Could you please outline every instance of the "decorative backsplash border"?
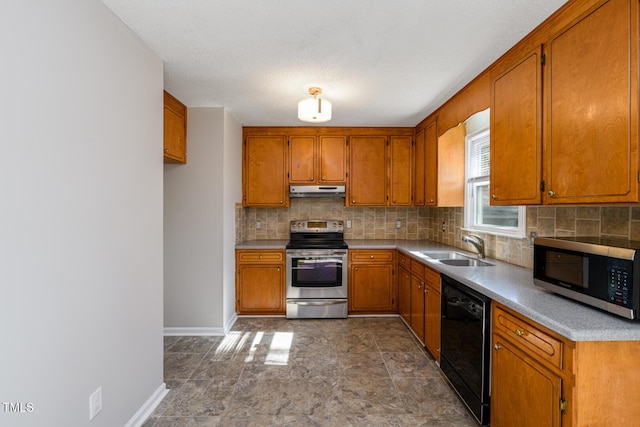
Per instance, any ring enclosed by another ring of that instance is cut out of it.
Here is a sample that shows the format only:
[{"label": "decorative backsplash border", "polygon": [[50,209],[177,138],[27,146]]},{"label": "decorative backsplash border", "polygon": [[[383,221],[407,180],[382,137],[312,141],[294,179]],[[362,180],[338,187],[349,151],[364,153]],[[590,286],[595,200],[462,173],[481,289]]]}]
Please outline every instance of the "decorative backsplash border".
[{"label": "decorative backsplash border", "polygon": [[[344,200],[331,198],[309,199],[291,199],[291,208],[243,208],[240,203],[236,205],[236,241],[274,239],[289,239],[289,221],[300,219],[332,219],[351,220],[352,228],[345,228],[345,239],[384,239],[429,240],[439,242],[470,251],[474,251],[471,245],[462,242],[462,236],[469,233],[463,230],[463,208],[401,207],[345,207]],[[640,240],[640,206],[532,206],[527,208],[527,234],[534,232],[541,237],[580,236],[596,236],[635,240]],[[485,239],[486,253],[488,257],[529,268],[533,267],[533,251],[528,238],[520,239],[476,233]],[[400,228],[395,228],[398,220],[402,223]],[[257,228],[258,221],[262,227]]]}]

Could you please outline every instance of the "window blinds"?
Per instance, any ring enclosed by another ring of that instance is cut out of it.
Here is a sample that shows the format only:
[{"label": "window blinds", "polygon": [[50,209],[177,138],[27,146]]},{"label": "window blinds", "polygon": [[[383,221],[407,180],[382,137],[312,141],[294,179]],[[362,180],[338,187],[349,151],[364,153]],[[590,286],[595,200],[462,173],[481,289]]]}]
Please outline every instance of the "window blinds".
[{"label": "window blinds", "polygon": [[490,158],[489,131],[477,135],[469,140],[469,157],[468,182],[488,179],[490,171]]}]

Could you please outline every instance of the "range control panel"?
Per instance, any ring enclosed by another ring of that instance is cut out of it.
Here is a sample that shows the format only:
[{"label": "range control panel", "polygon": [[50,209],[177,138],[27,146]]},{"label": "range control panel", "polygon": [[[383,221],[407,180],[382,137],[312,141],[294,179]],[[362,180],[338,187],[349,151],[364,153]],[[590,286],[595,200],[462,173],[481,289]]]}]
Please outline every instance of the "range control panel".
[{"label": "range control panel", "polygon": [[290,226],[290,233],[296,233],[344,233],[343,221],[339,220],[297,220],[295,221],[291,221]]}]

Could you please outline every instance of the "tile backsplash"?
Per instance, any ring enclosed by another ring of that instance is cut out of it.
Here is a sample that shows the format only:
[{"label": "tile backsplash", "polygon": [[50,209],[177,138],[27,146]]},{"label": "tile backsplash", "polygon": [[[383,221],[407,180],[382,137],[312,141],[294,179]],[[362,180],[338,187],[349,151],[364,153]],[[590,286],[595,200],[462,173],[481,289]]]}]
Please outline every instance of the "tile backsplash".
[{"label": "tile backsplash", "polygon": [[[332,219],[351,220],[353,228],[345,229],[345,239],[384,239],[431,240],[474,252],[472,245],[462,242],[462,236],[469,233],[463,230],[463,208],[401,207],[345,207],[343,199],[292,199],[290,208],[243,208],[239,203],[236,207],[236,241],[272,239],[289,239],[289,221],[300,219]],[[640,240],[640,206],[532,206],[527,208],[527,234],[535,231],[539,237],[581,236],[598,236],[623,239]],[[520,239],[476,233],[485,238],[486,256],[532,269],[533,251],[528,238]],[[401,225],[399,229],[395,225],[399,219]],[[258,221],[262,227],[257,228]]]}]

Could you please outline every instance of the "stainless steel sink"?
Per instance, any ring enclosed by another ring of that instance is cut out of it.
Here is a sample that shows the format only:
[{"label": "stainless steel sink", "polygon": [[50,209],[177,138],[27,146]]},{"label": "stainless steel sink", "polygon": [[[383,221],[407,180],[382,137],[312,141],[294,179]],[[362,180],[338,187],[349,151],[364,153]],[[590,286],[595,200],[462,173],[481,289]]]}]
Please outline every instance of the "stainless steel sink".
[{"label": "stainless steel sink", "polygon": [[458,252],[450,251],[422,251],[418,253],[428,258],[439,260],[448,259],[462,259],[460,260],[468,259],[472,259],[468,256]]},{"label": "stainless steel sink", "polygon": [[477,267],[492,266],[494,265],[477,259],[466,257],[463,259],[460,258],[456,259],[440,259],[439,262],[446,265],[455,266]]}]

